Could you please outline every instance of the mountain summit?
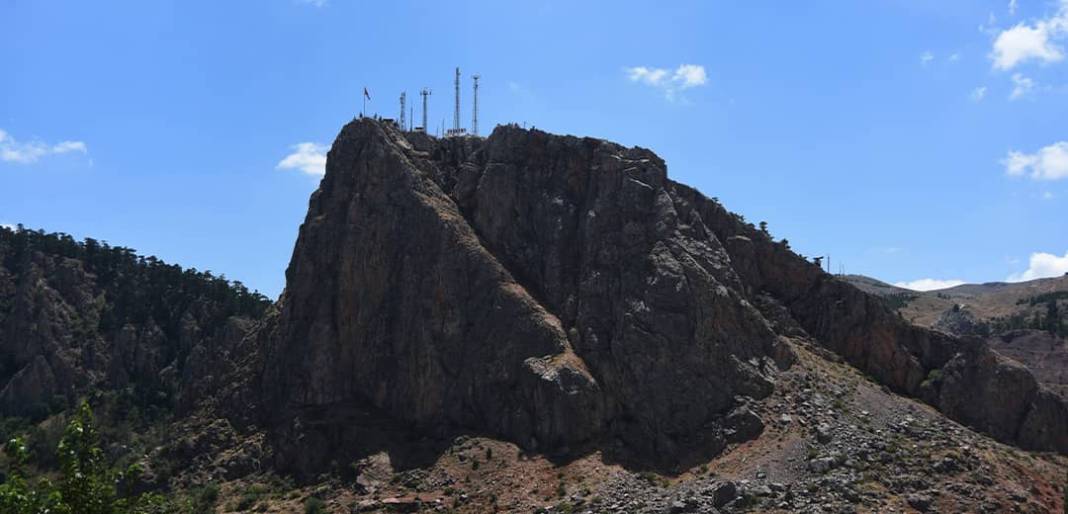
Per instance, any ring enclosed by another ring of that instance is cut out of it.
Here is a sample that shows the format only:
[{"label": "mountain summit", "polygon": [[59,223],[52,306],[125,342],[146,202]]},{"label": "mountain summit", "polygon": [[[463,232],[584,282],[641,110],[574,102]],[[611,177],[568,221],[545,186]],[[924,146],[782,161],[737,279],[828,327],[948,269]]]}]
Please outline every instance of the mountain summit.
[{"label": "mountain summit", "polygon": [[927,401],[950,417],[1025,448],[1068,451],[1068,416],[1064,401],[1038,386],[1031,374],[994,354],[982,342],[909,325],[877,298],[831,276],[695,190],[668,179],[664,162],[650,151],[594,139],[552,135],[511,125],[498,127],[488,138],[435,138],[399,131],[392,123],[363,118],[346,125],[328,153],[327,170],[300,231],[276,314],[259,330],[256,386],[262,406],[261,422],[275,428],[280,441],[302,441],[302,450],[283,452],[285,465],[305,470],[325,465],[343,444],[343,419],[328,412],[366,404],[429,434],[455,428],[507,439],[526,449],[562,455],[593,446],[657,467],[676,468],[760,434],[764,423],[750,407],[773,392],[779,374],[796,359],[790,346],[806,342],[833,352],[894,391]]}]

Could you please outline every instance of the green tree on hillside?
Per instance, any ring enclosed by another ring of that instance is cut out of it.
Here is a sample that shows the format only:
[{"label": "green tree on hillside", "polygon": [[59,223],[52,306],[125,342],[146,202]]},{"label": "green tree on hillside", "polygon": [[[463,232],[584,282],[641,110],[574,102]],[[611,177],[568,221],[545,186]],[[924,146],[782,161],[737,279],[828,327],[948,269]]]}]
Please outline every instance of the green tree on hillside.
[{"label": "green tree on hillside", "polygon": [[121,493],[116,485],[136,475],[136,468],[122,472],[109,465],[100,446],[99,436],[93,421],[92,412],[87,402],[83,401],[67,427],[57,449],[60,466],[60,478],[57,485],[46,479],[30,480],[27,474],[28,449],[21,438],[14,438],[5,445],[4,451],[11,462],[6,480],[0,486],[0,514],[162,514],[174,511],[161,496],[153,494],[127,495]]}]

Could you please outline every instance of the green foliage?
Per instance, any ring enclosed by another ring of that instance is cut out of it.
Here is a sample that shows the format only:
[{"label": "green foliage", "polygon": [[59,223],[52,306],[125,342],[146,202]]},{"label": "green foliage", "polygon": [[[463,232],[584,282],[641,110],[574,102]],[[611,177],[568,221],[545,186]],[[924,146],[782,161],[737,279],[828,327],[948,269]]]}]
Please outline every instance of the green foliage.
[{"label": "green foliage", "polygon": [[17,437],[18,435],[26,432],[31,426],[27,419],[20,417],[9,417],[5,418],[0,418],[0,441],[6,442]]},{"label": "green foliage", "polygon": [[904,308],[912,301],[916,299],[919,295],[908,293],[894,293],[883,296],[883,298],[888,307],[894,310],[898,310]]},{"label": "green foliage", "polygon": [[29,480],[26,470],[31,454],[29,448],[21,437],[11,438],[3,449],[10,462],[6,481],[0,485],[0,514],[166,514],[179,512],[173,504],[159,494],[123,494],[116,485],[136,478],[138,471],[135,467],[120,472],[109,464],[100,448],[99,437],[89,405],[83,401],[66,427],[56,451],[60,465],[60,479],[55,485],[47,479]]},{"label": "green foliage", "polygon": [[258,504],[262,499],[266,497],[268,491],[263,485],[255,484],[248,487],[237,500],[236,509],[244,511],[250,510]]},{"label": "green foliage", "polygon": [[931,369],[924,380],[921,383],[921,387],[927,388],[930,387],[940,387],[943,379],[943,371],[940,369]]},{"label": "green foliage", "polygon": [[99,321],[99,329],[106,332],[118,329],[127,323],[143,323],[152,318],[169,339],[179,336],[182,318],[187,314],[209,322],[199,324],[209,331],[219,328],[229,316],[261,317],[271,301],[257,292],[250,292],[242,283],[215,276],[209,271],[203,272],[167,264],[153,256],[138,256],[132,248],[114,247],[90,238],[80,242],[63,233],[48,233],[20,228],[15,230],[0,227],[0,260],[7,269],[17,274],[29,267],[32,252],[81,260],[89,272],[94,274],[108,302]]},{"label": "green foliage", "polygon": [[0,485],[0,512],[15,514],[35,514],[56,511],[59,504],[58,494],[46,480],[36,487],[27,481],[26,472],[26,466],[29,459],[29,451],[23,439],[17,437],[11,439],[5,444],[4,451],[10,461],[6,479],[4,483]]},{"label": "green foliage", "polygon": [[305,514],[324,514],[326,511],[325,503],[319,497],[311,496],[304,502],[304,510]]},{"label": "green foliage", "polygon": [[219,487],[215,484],[209,484],[204,486],[194,489],[187,500],[187,505],[185,510],[190,513],[195,513],[212,512],[219,499]]},{"label": "green foliage", "polygon": [[[1029,329],[1046,331],[1053,335],[1064,337],[1068,337],[1068,312],[1058,304],[1058,292],[1031,297],[1031,300],[1043,298],[1045,302],[1044,312],[1038,310],[1031,313],[1019,313],[1005,317],[998,317],[991,320],[990,325],[995,333],[1021,329]],[[1029,303],[1034,306],[1040,303]]]},{"label": "green foliage", "polygon": [[59,485],[59,491],[65,503],[78,506],[82,514],[111,514],[117,495],[115,484],[117,478],[107,464],[102,451],[99,447],[99,437],[93,422],[92,413],[87,402],[83,402],[68,425],[57,450],[62,476]]},{"label": "green foliage", "polygon": [[1051,300],[1068,300],[1068,291],[1055,291],[1053,292],[1045,293],[1024,298],[1017,300],[1016,305],[1022,305],[1026,304],[1030,306],[1034,306],[1048,302]]},{"label": "green foliage", "polygon": [[1042,323],[1043,329],[1052,334],[1058,335],[1062,335],[1065,333],[1059,308],[1056,300],[1050,298],[1046,305],[1047,309],[1045,317]]}]

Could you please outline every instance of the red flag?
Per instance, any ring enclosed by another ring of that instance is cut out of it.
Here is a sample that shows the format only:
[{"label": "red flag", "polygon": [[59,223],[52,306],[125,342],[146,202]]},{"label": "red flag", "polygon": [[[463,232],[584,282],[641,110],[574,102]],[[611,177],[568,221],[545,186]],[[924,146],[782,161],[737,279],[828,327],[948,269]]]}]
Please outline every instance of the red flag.
[{"label": "red flag", "polygon": [[372,99],[371,98],[368,91],[366,87],[364,87],[363,90],[364,97],[368,100]]}]

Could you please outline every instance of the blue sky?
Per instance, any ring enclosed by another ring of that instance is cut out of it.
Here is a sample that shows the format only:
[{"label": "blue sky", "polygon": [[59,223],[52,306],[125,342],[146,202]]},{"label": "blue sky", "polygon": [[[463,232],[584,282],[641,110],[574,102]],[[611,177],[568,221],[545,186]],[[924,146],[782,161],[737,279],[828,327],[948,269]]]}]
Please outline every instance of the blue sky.
[{"label": "blue sky", "polygon": [[172,262],[224,274],[274,297],[284,286],[283,272],[322,166],[318,153],[359,109],[362,86],[372,93],[368,110],[395,117],[400,91],[417,100],[420,87],[431,87],[431,126],[451,117],[452,68],[464,70],[464,124],[470,123],[470,74],[479,72],[482,133],[499,123],[518,122],[555,132],[598,137],[653,149],[667,161],[669,176],[698,188],[754,222],[762,220],[803,255],[831,254],[834,268],[895,282],[1015,280],[1068,272],[1068,0],[895,0],[796,2],[555,2],[387,2],[267,0],[252,2],[79,2],[0,0],[0,222],[94,237]]}]

